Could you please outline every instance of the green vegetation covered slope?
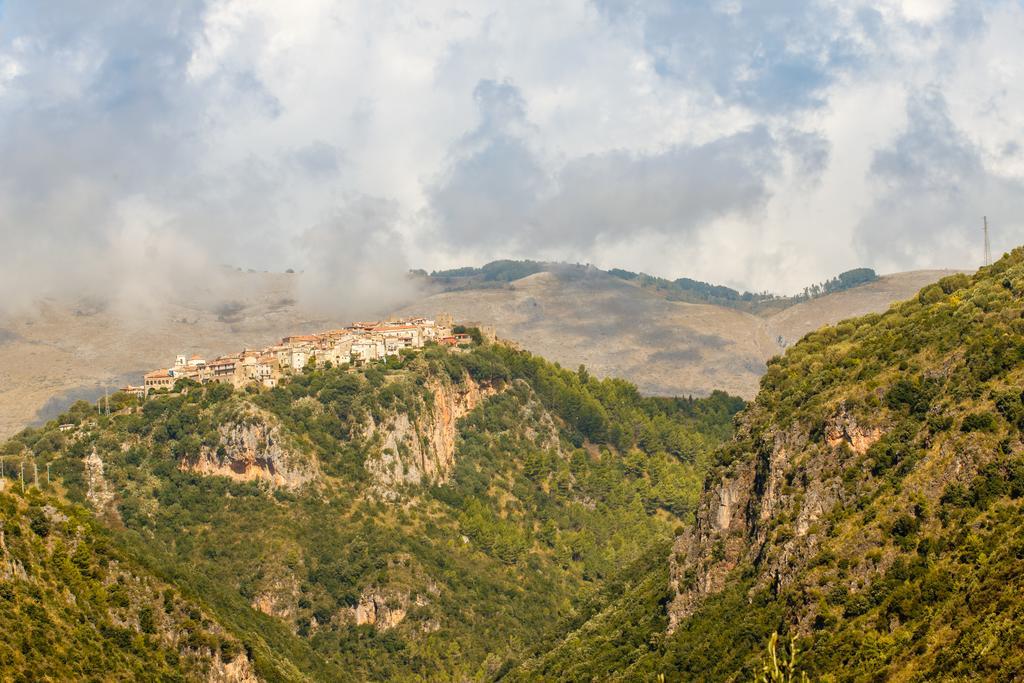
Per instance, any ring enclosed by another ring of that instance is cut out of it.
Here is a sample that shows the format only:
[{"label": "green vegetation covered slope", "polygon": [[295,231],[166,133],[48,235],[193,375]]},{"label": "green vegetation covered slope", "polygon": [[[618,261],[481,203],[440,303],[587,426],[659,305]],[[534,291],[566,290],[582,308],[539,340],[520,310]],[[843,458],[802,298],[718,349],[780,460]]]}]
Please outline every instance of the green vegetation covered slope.
[{"label": "green vegetation covered slope", "polygon": [[751,679],[769,635],[776,630],[796,638],[802,667],[816,680],[1014,680],[1024,675],[1024,393],[1024,250],[1019,249],[974,276],[950,276],[883,314],[854,319],[809,335],[782,357],[771,362],[756,401],[741,415],[737,435],[721,449],[702,496],[695,525],[678,536],[669,557],[623,577],[627,588],[604,603],[584,625],[516,668],[510,678],[649,680],[718,680]]},{"label": "green vegetation covered slope", "polygon": [[12,462],[33,453],[41,466],[50,461],[70,500],[90,506],[121,541],[183,590],[201,596],[221,624],[241,640],[259,676],[276,680],[485,679],[501,676],[530,646],[581,619],[621,573],[669,544],[675,529],[693,520],[699,488],[714,448],[728,436],[741,401],[720,393],[703,400],[642,398],[631,384],[566,370],[523,352],[492,345],[451,351],[436,346],[367,368],[311,369],[274,389],[231,392],[225,385],[181,385],[140,405],[127,396],[115,396],[112,415],[98,415],[84,403],[42,429],[21,432],[3,448]]},{"label": "green vegetation covered slope", "polygon": [[66,505],[31,488],[24,496],[18,487],[0,494],[0,634],[0,679],[7,681],[130,680],[251,680],[252,668],[242,643],[220,626],[208,611],[142,566],[82,509]]}]

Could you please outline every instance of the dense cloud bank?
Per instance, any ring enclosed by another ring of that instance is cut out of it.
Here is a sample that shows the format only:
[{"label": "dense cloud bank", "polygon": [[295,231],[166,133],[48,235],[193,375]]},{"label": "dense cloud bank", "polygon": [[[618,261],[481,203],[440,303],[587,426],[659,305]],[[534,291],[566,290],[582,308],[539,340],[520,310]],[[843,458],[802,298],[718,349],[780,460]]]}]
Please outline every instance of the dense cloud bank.
[{"label": "dense cloud bank", "polygon": [[[889,270],[935,266],[973,267],[980,261],[980,216],[989,214],[997,253],[1024,240],[1024,73],[1024,6],[1014,0],[975,2],[944,0],[827,3],[786,0],[701,3],[615,0],[480,5],[468,10],[458,3],[282,3],[235,0],[114,4],[0,0],[0,282],[8,309],[53,292],[97,290],[130,309],[171,297],[181,282],[214,278],[219,264],[310,274],[303,292],[318,309],[334,302],[340,314],[371,298],[382,304],[406,295],[395,274],[409,266],[440,268],[506,257],[564,259],[720,282],[744,289],[790,291],[854,265]],[[341,272],[358,276],[358,284],[333,291],[324,284]]]}]

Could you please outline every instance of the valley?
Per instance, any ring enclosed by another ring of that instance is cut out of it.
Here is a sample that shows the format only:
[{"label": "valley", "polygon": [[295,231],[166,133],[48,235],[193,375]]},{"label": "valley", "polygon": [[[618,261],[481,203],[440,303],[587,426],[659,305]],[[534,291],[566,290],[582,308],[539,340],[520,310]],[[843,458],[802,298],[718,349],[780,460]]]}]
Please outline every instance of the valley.
[{"label": "valley", "polygon": [[955,274],[923,289],[916,298],[878,314],[851,319],[811,334],[770,365],[758,396],[740,416],[736,434],[718,453],[706,479],[695,523],[677,535],[670,552],[620,577],[626,587],[559,643],[547,643],[510,678],[514,680],[653,680],[662,671],[682,680],[752,678],[765,660],[764,644],[775,631],[796,643],[803,671],[816,680],[1016,680],[1023,670],[1020,590],[1024,567],[1024,406],[1020,389],[1024,360],[1024,250],[1019,249],[971,277]]},{"label": "valley", "polygon": [[[22,461],[51,472],[58,483],[39,492],[30,478],[27,498],[58,495],[89,509],[146,568],[200,599],[217,627],[238,638],[260,679],[321,680],[492,678],[512,664],[526,645],[577,616],[582,605],[617,572],[671,539],[673,529],[692,520],[699,484],[714,447],[728,435],[742,400],[719,393],[703,400],[643,398],[631,384],[558,368],[536,356],[497,343],[462,350],[431,345],[356,368],[309,367],[271,387],[181,380],[176,391],[153,391],[147,400],[116,392],[107,416],[82,401],[42,428],[21,432],[2,448],[8,498],[15,507],[24,496],[13,474]],[[218,655],[200,642],[183,654],[205,663]],[[132,642],[156,643],[131,617]],[[32,600],[14,594],[14,612],[32,610]]]},{"label": "valley", "polygon": [[781,2],[606,0],[555,3],[174,1],[0,2],[0,683],[1024,683],[1024,113],[1024,1]]},{"label": "valley", "polygon": [[[60,563],[64,546],[55,539],[87,524],[112,540],[139,581],[160,581],[194,603],[206,636],[175,641],[148,627],[152,605],[136,593],[112,600],[107,589],[90,598],[100,629],[68,635],[69,646],[132,667],[132,657],[166,648],[163,660],[204,680],[659,680],[752,678],[763,664],[766,644],[780,633],[782,657],[795,646],[800,670],[825,680],[853,680],[882,671],[900,680],[933,680],[953,671],[1000,680],[1020,670],[1019,591],[1024,410],[1018,386],[1024,367],[1024,249],[973,275],[950,274],[903,303],[813,331],[772,360],[752,402],[717,391],[704,398],[649,398],[630,382],[566,368],[469,328],[471,344],[452,347],[431,343],[366,363],[294,367],[274,385],[180,382],[145,399],[115,392],[107,415],[84,401],[42,426],[21,431],[2,446],[4,526],[29,543],[7,544],[0,591],[12,615],[67,619],[60,594],[75,575],[19,569]],[[17,625],[18,639],[0,653],[0,665],[25,667],[34,648],[48,647],[41,633]],[[824,296],[776,312],[780,331],[835,312]],[[29,479],[25,490],[14,474],[23,462],[54,480]],[[879,301],[892,293],[884,278],[871,284]],[[856,289],[828,296],[854,295],[865,308],[874,303]]]}]

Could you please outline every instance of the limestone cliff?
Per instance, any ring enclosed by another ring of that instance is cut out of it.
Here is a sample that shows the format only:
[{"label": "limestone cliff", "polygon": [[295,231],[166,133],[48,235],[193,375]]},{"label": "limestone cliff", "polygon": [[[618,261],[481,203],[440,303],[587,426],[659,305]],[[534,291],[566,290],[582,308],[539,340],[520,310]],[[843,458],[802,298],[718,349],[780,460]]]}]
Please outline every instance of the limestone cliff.
[{"label": "limestone cliff", "polygon": [[745,414],[736,442],[748,445],[752,451],[741,455],[731,469],[707,484],[698,509],[696,523],[676,539],[670,561],[670,585],[674,597],[669,607],[670,631],[699,608],[705,598],[724,589],[729,573],[743,562],[757,568],[758,584],[778,590],[787,584],[799,566],[818,551],[821,540],[815,525],[844,499],[842,473],[850,458],[864,454],[884,433],[879,426],[865,426],[842,403],[819,430],[798,423],[786,428],[757,432],[763,417],[756,408]]},{"label": "limestone cliff", "polygon": [[300,587],[294,575],[284,574],[267,581],[264,587],[253,599],[252,606],[265,614],[286,620],[291,620],[295,615],[295,606],[300,596]]},{"label": "limestone cliff", "polygon": [[379,453],[367,459],[366,466],[377,493],[386,498],[396,498],[400,486],[441,483],[446,481],[453,467],[457,432],[457,422],[485,399],[498,392],[491,384],[480,383],[467,376],[459,383],[453,383],[447,378],[433,378],[426,384],[434,400],[412,419],[406,412],[390,415],[379,422],[370,418],[366,431],[367,438],[378,436],[382,439]]},{"label": "limestone cliff", "polygon": [[104,476],[104,464],[94,447],[91,452],[83,461],[85,478],[87,487],[86,498],[97,512],[101,513],[110,511],[113,494]]},{"label": "limestone cliff", "polygon": [[387,630],[393,628],[405,620],[409,607],[409,592],[389,591],[374,589],[365,591],[360,597],[359,603],[352,609],[356,625],[370,625],[380,630]]},{"label": "limestone cliff", "polygon": [[179,469],[204,475],[225,476],[238,481],[265,481],[271,486],[294,490],[316,479],[320,473],[315,459],[305,457],[288,447],[279,427],[269,415],[253,411],[244,416],[223,424],[218,428],[219,444],[217,448],[203,447],[195,456],[183,458]]},{"label": "limestone cliff", "polygon": [[[369,586],[362,591],[358,603],[351,608],[349,618],[357,625],[369,625],[380,631],[392,629],[404,623],[412,623],[414,629],[424,633],[438,631],[441,626],[437,618],[428,608],[440,594],[440,586],[433,580],[420,571],[411,573],[401,572],[404,576],[387,585],[377,585]],[[396,561],[392,558],[391,566],[396,567],[402,564],[401,560]]]},{"label": "limestone cliff", "polygon": [[828,446],[833,447],[839,446],[845,442],[856,454],[863,455],[875,443],[882,437],[882,430],[877,427],[868,428],[861,425],[851,416],[848,408],[845,404],[840,406],[839,411],[825,424],[825,440]]},{"label": "limestone cliff", "polygon": [[207,683],[257,683],[261,680],[255,673],[251,662],[244,653],[238,654],[229,661],[225,661],[219,651],[214,657],[206,676]]}]

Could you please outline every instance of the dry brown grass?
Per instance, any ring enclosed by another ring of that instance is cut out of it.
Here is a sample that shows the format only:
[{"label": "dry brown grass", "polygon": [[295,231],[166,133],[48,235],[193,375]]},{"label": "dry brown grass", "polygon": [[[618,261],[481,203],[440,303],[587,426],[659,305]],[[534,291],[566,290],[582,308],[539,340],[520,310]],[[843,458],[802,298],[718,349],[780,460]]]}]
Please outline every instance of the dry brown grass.
[{"label": "dry brown grass", "polygon": [[[766,360],[781,351],[778,336],[791,344],[808,331],[850,316],[881,310],[945,275],[947,271],[921,271],[884,277],[875,283],[802,304],[765,318],[717,306],[671,302],[601,272],[566,275],[539,273],[500,289],[438,293],[406,306],[399,313],[452,313],[457,319],[495,326],[500,335],[569,368],[584,364],[598,376],[623,376],[651,394],[704,395],[717,388],[749,398],[755,394]],[[48,300],[31,313],[0,319],[0,439],[35,421],[52,416],[75,398],[92,399],[128,381],[139,382],[143,371],[169,365],[177,353],[197,353],[207,357],[273,342],[285,334],[329,328],[346,321],[317,317],[295,304],[295,275],[234,272],[217,293],[199,289],[179,302],[134,317],[117,315],[90,302]]]}]

